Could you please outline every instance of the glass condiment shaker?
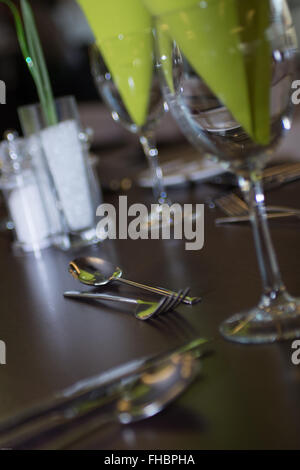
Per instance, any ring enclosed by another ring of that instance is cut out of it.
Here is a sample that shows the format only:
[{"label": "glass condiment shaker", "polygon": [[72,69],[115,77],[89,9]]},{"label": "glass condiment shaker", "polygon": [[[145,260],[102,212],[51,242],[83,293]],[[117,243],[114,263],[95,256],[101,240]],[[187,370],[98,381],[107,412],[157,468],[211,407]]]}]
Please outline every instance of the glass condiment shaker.
[{"label": "glass condiment shaker", "polygon": [[13,131],[7,131],[4,136],[4,140],[1,144],[0,148],[1,170],[0,186],[3,192],[4,196],[11,219],[14,225],[15,238],[14,247],[20,249],[24,252],[36,252],[49,247],[52,243],[51,230],[44,201],[40,190],[31,159],[27,151],[26,143],[25,139],[19,138],[17,133]]}]

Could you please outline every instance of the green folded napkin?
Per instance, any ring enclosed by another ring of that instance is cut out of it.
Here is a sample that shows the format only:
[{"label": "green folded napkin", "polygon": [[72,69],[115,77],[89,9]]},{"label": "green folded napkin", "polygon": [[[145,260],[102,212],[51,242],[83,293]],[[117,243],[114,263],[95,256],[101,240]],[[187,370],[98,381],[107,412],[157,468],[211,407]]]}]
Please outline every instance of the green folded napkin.
[{"label": "green folded napkin", "polygon": [[171,92],[175,93],[173,78],[172,54],[173,46],[172,40],[167,31],[164,30],[164,25],[158,17],[155,23],[157,38],[159,45],[160,60],[162,65],[162,70],[164,74],[165,80]]},{"label": "green folded napkin", "polygon": [[[270,141],[270,108],[271,56],[270,46],[266,35],[266,31],[270,24],[270,0],[142,0],[152,14],[159,17],[159,28],[177,42],[178,46],[194,68],[220,100],[225,104],[235,118],[256,143],[267,145]],[[169,63],[164,68],[165,74],[169,74]]]},{"label": "green folded napkin", "polygon": [[142,126],[147,118],[151,86],[153,74],[153,51],[152,18],[145,6],[138,0],[78,0],[88,20],[104,60],[111,73],[122,99],[133,122],[138,126]]}]

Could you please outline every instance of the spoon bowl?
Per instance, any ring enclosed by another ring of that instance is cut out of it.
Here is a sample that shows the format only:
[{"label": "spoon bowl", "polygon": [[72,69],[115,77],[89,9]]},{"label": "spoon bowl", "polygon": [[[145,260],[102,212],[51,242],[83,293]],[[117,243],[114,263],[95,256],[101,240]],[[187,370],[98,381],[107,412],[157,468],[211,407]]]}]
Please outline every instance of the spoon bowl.
[{"label": "spoon bowl", "polygon": [[148,418],[157,414],[186,390],[198,375],[200,370],[200,364],[191,353],[184,353],[182,354],[174,354],[165,362],[156,366],[140,375],[136,381],[130,385],[116,405],[116,410],[119,421],[123,424],[127,424]]},{"label": "spoon bowl", "polygon": [[113,266],[112,264],[105,260],[99,258],[91,257],[85,257],[83,258],[78,258],[73,261],[69,263],[69,271],[72,276],[77,280],[84,284],[91,286],[97,287],[106,285],[115,280],[121,278],[122,274],[122,270],[118,267]]}]

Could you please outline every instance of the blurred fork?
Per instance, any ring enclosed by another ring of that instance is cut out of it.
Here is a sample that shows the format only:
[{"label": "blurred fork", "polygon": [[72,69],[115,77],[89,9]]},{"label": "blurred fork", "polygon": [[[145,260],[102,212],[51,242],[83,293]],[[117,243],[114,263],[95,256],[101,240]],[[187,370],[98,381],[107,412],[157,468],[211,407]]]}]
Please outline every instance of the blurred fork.
[{"label": "blurred fork", "polygon": [[[220,224],[232,222],[237,222],[249,219],[249,208],[245,201],[238,196],[234,193],[231,193],[215,200],[215,205],[221,209],[228,217],[219,219],[221,218],[216,219],[216,224]],[[294,216],[300,216],[300,210],[295,209],[281,206],[267,206],[266,210],[267,210],[269,218],[285,217]]]},{"label": "blurred fork", "polygon": [[106,294],[101,294],[90,292],[81,292],[73,291],[65,292],[64,295],[66,298],[87,299],[94,300],[115,301],[125,303],[130,303],[136,305],[136,308],[134,314],[137,319],[145,321],[160,314],[175,310],[184,300],[188,295],[190,291],[190,287],[185,289],[181,290],[169,297],[164,297],[158,302],[150,302],[137,299],[127,298],[118,296],[114,296]]},{"label": "blurred fork", "polygon": [[266,168],[263,172],[263,179],[264,185],[266,189],[271,189],[296,180],[300,178],[300,163],[298,162],[291,163],[281,164]]},{"label": "blurred fork", "polygon": [[[300,162],[290,162],[282,164],[277,164],[266,168],[263,172],[263,181],[265,190],[275,189],[283,185],[300,179]],[[231,178],[228,179],[228,173],[225,179],[229,185],[237,186],[237,181],[235,177],[231,174]]]}]

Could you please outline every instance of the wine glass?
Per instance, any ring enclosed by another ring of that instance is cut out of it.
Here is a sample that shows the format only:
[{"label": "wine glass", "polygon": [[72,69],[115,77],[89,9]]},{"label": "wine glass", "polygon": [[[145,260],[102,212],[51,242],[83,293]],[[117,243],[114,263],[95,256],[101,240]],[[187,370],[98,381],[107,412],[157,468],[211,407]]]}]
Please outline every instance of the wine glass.
[{"label": "wine glass", "polygon": [[250,207],[250,215],[263,287],[263,293],[258,306],[238,314],[221,324],[220,331],[225,338],[240,343],[265,343],[300,337],[300,300],[289,295],[282,280],[270,235],[265,206],[265,199],[262,184],[262,169],[283,135],[291,128],[292,120],[291,88],[296,61],[297,41],[286,0],[239,0],[189,1],[188,5],[180,0],[174,0],[170,7],[170,2],[143,0],[156,17],[157,25],[156,31],[159,66],[163,92],[173,115],[189,140],[197,147],[208,152],[217,161],[237,175],[240,187]]},{"label": "wine glass", "polygon": [[[137,122],[136,116],[132,115],[125,102],[129,103],[129,100],[137,100],[140,92],[137,85],[131,77],[131,66],[138,69],[138,61],[123,68],[120,61],[119,78],[130,81],[131,95],[122,97],[120,91],[112,74],[106,64],[96,43],[90,47],[89,51],[91,68],[97,89],[107,107],[110,109],[113,120],[119,123],[130,132],[137,135],[142,146],[152,174],[153,182],[153,191],[154,197],[157,202],[157,212],[151,214],[151,218],[146,220],[146,224],[148,228],[154,225],[161,225],[161,212],[164,204],[169,204],[168,196],[165,188],[163,174],[159,161],[159,154],[156,144],[155,133],[155,129],[159,121],[168,109],[167,105],[164,101],[162,95],[157,70],[153,60],[153,66],[152,83],[150,83],[149,96],[143,96],[143,99],[148,101],[147,108],[147,114]],[[109,42],[120,40],[120,38],[109,39]],[[129,38],[121,36],[121,41]],[[131,109],[134,101],[131,101]]]}]

